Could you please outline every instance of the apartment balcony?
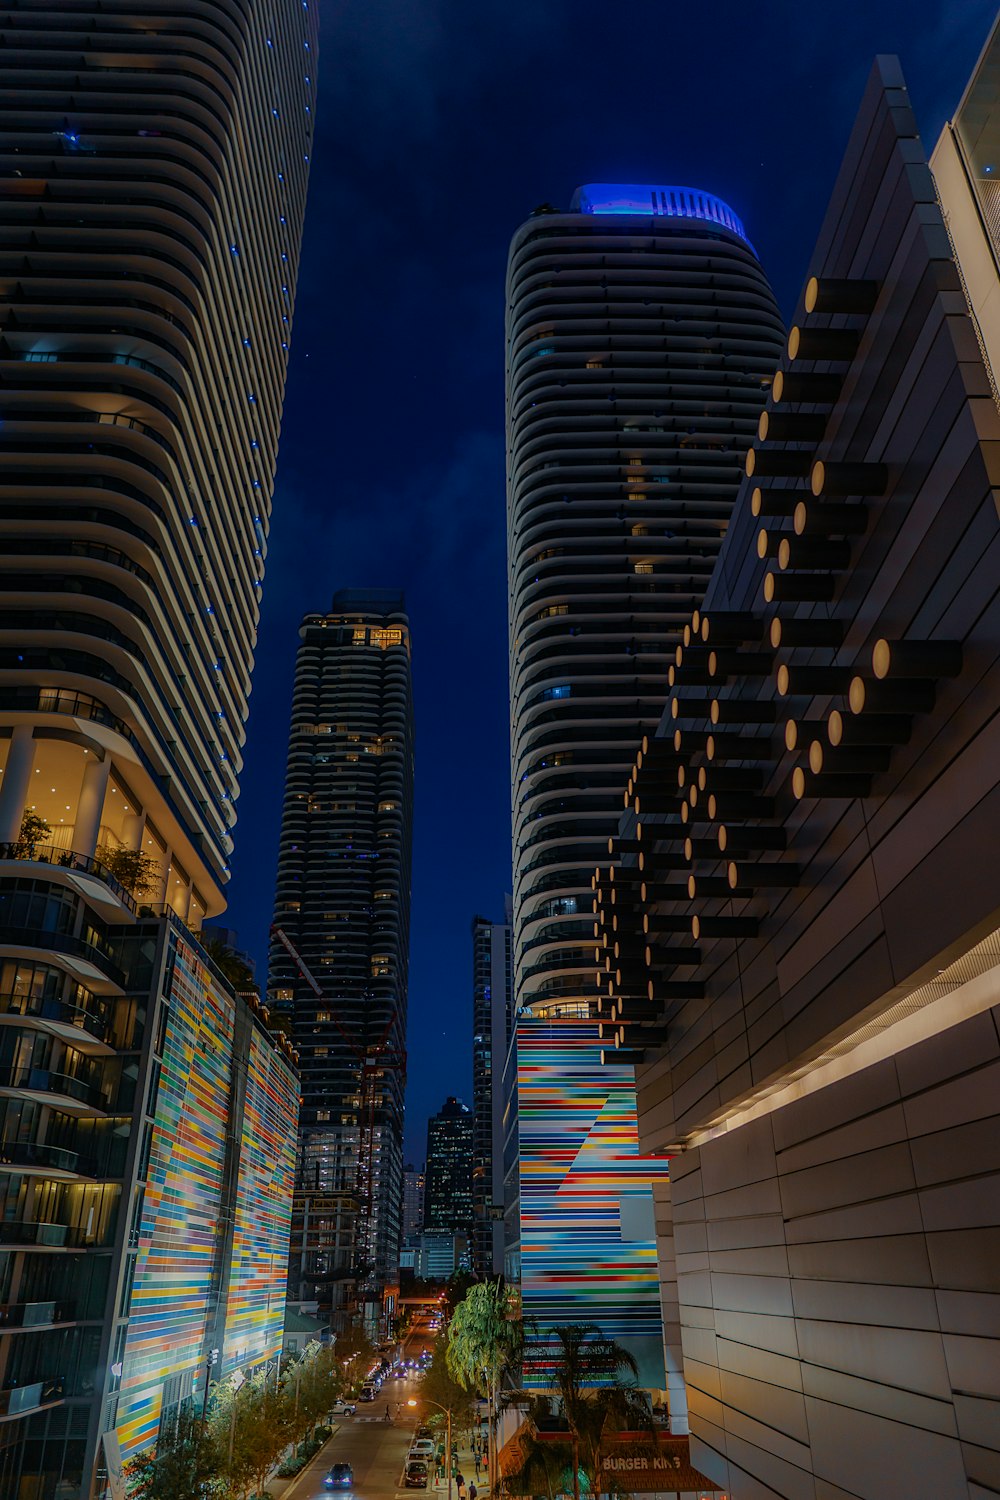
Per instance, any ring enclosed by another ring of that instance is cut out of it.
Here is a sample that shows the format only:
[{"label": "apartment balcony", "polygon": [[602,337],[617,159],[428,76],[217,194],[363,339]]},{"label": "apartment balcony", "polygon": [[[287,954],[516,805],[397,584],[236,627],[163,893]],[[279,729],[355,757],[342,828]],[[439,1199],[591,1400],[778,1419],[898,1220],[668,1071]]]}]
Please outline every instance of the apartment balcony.
[{"label": "apartment balcony", "polygon": [[47,1381],[40,1381],[27,1385],[15,1386],[0,1391],[0,1421],[15,1419],[27,1413],[52,1404],[62,1398],[64,1391],[62,1378],[58,1377]]},{"label": "apartment balcony", "polygon": [[10,1171],[29,1176],[43,1176],[51,1180],[75,1180],[94,1177],[93,1164],[90,1159],[74,1151],[45,1143],[10,1141],[0,1141],[0,1172]]},{"label": "apartment balcony", "polygon": [[108,1110],[108,1101],[98,1088],[76,1077],[42,1068],[26,1067],[0,1067],[0,1096],[28,1099],[40,1104],[57,1105],[63,1112],[91,1118],[105,1115]]},{"label": "apartment balcony", "polygon": [[0,926],[0,957],[15,956],[20,958],[37,957],[41,960],[55,959],[63,968],[93,992],[122,994],[126,977],[123,971],[103,949],[83,939],[64,933],[41,929],[31,929],[12,924]]},{"label": "apartment balcony", "polygon": [[54,1301],[0,1304],[0,1333],[7,1333],[18,1330],[27,1330],[51,1327],[55,1325],[72,1321],[75,1315],[75,1305],[70,1302],[61,1303]]},{"label": "apartment balcony", "polygon": [[17,874],[28,874],[77,891],[104,920],[114,923],[132,920],[138,911],[136,901],[121,883],[101,861],[93,857],[53,845],[37,845],[29,850],[20,842],[0,844],[0,874],[11,873],[3,868],[9,863],[32,866],[31,871],[18,869]]},{"label": "apartment balcony", "polygon": [[104,1040],[108,1024],[104,1015],[91,1008],[72,1004],[56,998],[22,993],[0,994],[0,1026],[29,1024],[33,1028],[58,1038],[78,1051],[91,1055],[112,1055],[114,1049]]},{"label": "apartment balcony", "polygon": [[78,1248],[78,1232],[67,1225],[27,1220],[0,1221],[0,1249],[17,1249],[64,1250]]}]

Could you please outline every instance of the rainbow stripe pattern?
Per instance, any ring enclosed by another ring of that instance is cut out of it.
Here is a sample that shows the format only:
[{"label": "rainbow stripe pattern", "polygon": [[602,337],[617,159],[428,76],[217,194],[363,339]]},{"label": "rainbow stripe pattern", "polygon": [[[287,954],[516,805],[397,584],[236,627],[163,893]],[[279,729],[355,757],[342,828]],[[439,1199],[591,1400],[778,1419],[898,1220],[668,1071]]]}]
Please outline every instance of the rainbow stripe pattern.
[{"label": "rainbow stripe pattern", "polygon": [[[217,1337],[219,1305],[224,1304],[227,1322],[220,1376],[240,1364],[255,1364],[278,1352],[283,1324],[298,1086],[293,1070],[251,1021],[244,1007],[217,983],[192,944],[172,932],[174,948],[160,1078],[155,1102],[145,1192],[135,1213],[132,1230],[137,1249],[121,1378],[117,1430],[124,1458],[156,1442],[162,1407],[200,1390],[208,1344]],[[229,1119],[242,1106],[242,1121]],[[234,1174],[232,1152],[239,1152]]]},{"label": "rainbow stripe pattern", "polygon": [[536,1387],[547,1384],[548,1344],[553,1326],[589,1322],[630,1349],[640,1366],[640,1384],[653,1390],[664,1385],[662,1332],[651,1182],[668,1171],[664,1158],[643,1158],[639,1152],[634,1077],[631,1067],[602,1065],[597,1021],[522,1018],[517,1027],[518,1128],[520,1152],[521,1245],[521,1286],[524,1317],[535,1333],[526,1366],[526,1383]]}]

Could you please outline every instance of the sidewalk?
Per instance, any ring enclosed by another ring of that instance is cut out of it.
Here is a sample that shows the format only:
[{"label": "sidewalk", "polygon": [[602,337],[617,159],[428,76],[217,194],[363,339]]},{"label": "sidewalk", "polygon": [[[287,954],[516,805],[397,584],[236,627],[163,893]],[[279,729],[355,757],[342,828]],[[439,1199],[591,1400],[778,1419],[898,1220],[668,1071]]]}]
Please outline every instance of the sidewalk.
[{"label": "sidewalk", "polygon": [[331,1431],[331,1435],[317,1452],[302,1468],[297,1475],[289,1477],[278,1477],[275,1472],[269,1477],[265,1487],[275,1500],[281,1500],[287,1490],[296,1484],[313,1464],[321,1462],[328,1446],[336,1437],[340,1430],[340,1424],[334,1424]]}]

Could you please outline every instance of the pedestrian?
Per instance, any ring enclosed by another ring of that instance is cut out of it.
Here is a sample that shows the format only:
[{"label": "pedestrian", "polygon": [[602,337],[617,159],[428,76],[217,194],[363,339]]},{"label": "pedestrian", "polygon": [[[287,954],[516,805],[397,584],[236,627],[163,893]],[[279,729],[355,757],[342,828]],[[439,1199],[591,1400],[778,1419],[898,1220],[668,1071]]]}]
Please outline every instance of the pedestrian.
[{"label": "pedestrian", "polygon": [[385,1413],[384,1418],[386,1422],[391,1421],[391,1416],[389,1404],[387,1402],[385,1409]]},{"label": "pedestrian", "polygon": [[458,1500],[468,1500],[468,1493],[466,1481],[463,1475],[459,1472],[458,1479]]},{"label": "pedestrian", "polygon": [[[469,1487],[469,1495],[468,1500],[477,1500],[478,1490],[475,1482],[473,1481]],[[477,1457],[477,1473],[478,1471],[478,1455]]]},{"label": "pedestrian", "polygon": [[[476,1479],[480,1478],[481,1468],[481,1456],[478,1448],[474,1452],[475,1474]],[[473,1493],[475,1489],[474,1483],[470,1490],[470,1500],[475,1500],[475,1494]]]}]

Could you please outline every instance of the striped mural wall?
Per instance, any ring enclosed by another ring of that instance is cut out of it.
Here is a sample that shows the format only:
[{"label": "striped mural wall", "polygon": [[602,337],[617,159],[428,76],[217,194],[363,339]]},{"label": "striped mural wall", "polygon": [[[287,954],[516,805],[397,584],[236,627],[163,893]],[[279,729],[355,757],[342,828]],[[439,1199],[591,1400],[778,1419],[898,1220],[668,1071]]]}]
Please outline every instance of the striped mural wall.
[{"label": "striped mural wall", "polygon": [[664,1387],[663,1353],[652,1192],[653,1178],[667,1175],[667,1161],[640,1157],[632,1068],[602,1065],[598,1023],[587,1020],[520,1020],[517,1033],[518,1115],[520,1158],[522,1295],[525,1320],[534,1333],[525,1378],[533,1386],[546,1385],[551,1330],[560,1324],[591,1323],[630,1349],[640,1366],[640,1384],[655,1390]]}]

